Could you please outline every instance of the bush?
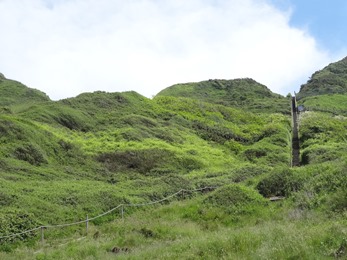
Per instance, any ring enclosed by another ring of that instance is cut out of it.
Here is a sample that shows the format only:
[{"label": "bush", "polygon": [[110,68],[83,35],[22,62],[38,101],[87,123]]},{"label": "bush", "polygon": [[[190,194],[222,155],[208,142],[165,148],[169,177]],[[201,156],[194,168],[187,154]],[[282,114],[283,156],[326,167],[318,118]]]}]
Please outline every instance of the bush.
[{"label": "bush", "polygon": [[343,189],[344,190],[340,190],[331,196],[329,197],[327,205],[328,205],[328,209],[334,212],[342,212],[347,211],[347,190]]},{"label": "bush", "polygon": [[154,149],[149,149],[128,151],[124,151],[112,153],[105,153],[98,156],[97,159],[100,162],[104,163],[108,170],[114,172],[128,170],[132,170],[137,171],[143,174],[149,173],[153,169],[161,167],[167,163],[173,155],[172,152],[163,149],[153,148]]},{"label": "bush", "polygon": [[247,159],[252,162],[257,158],[263,157],[267,155],[267,150],[263,148],[252,148],[245,150],[245,152],[244,153]]},{"label": "bush", "polygon": [[27,144],[27,145],[20,147],[16,148],[14,152],[14,155],[17,159],[25,161],[33,165],[39,166],[44,163],[47,163],[47,161],[45,158],[45,157],[39,147],[35,146],[32,144]]},{"label": "bush", "polygon": [[267,173],[268,173],[270,168],[265,166],[259,166],[251,164],[247,164],[247,165],[237,168],[235,173],[232,177],[232,181],[237,182],[241,182],[250,178],[261,175]]},{"label": "bush", "polygon": [[289,195],[292,191],[296,191],[301,187],[301,183],[296,179],[291,169],[287,168],[282,168],[274,170],[259,182],[256,187],[260,194],[261,194],[265,197],[276,196],[285,196]]},{"label": "bush", "polygon": [[236,184],[232,184],[218,189],[211,194],[203,201],[205,204],[209,204],[214,206],[225,207],[233,207],[244,206],[248,204],[255,203],[264,202],[263,198],[254,190],[250,188],[240,185]]},{"label": "bush", "polygon": [[[20,211],[13,211],[0,214],[0,218],[1,236],[4,236],[18,233],[38,227],[40,224],[36,220],[36,219],[32,214]],[[15,236],[13,237],[0,239],[1,243],[7,242],[11,242],[19,240],[25,240],[36,236],[34,231]]]},{"label": "bush", "polygon": [[7,206],[11,205],[13,201],[18,197],[14,195],[9,195],[0,191],[0,206]]},{"label": "bush", "polygon": [[193,170],[197,170],[203,168],[204,165],[203,162],[195,158],[193,157],[195,156],[185,156],[183,157],[178,159],[177,161],[179,165],[179,166],[183,171],[188,172]]},{"label": "bush", "polygon": [[340,159],[341,155],[342,155],[346,152],[346,148],[344,147],[341,148],[336,145],[332,144],[328,145],[316,145],[318,144],[310,146],[302,151],[301,160],[302,164],[304,165],[318,163],[329,161],[332,161]]},{"label": "bush", "polygon": [[194,121],[193,124],[193,129],[195,129],[197,133],[201,138],[205,140],[217,142],[222,144],[231,139],[233,139],[237,141],[245,143],[249,141],[245,138],[236,134],[230,129],[226,127],[217,125],[218,126],[211,126],[206,124],[206,123],[198,121]]}]

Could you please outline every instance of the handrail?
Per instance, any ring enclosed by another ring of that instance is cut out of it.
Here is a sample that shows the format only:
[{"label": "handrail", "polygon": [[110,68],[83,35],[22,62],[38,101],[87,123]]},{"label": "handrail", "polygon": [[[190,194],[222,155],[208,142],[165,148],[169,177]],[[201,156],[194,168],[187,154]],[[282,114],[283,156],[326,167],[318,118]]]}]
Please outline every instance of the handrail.
[{"label": "handrail", "polygon": [[80,224],[88,222],[97,219],[106,215],[121,207],[139,207],[151,205],[159,203],[169,199],[177,195],[182,192],[189,192],[200,191],[208,189],[214,189],[218,187],[203,187],[205,188],[191,189],[193,190],[181,189],[179,191],[164,198],[156,201],[151,201],[146,203],[134,204],[120,204],[113,208],[101,214],[91,218],[84,220],[76,222],[70,223],[51,225],[44,225],[28,230],[18,233],[11,234],[3,236],[0,236],[0,239],[9,238],[22,235],[28,233],[41,229],[54,228],[66,227]]}]

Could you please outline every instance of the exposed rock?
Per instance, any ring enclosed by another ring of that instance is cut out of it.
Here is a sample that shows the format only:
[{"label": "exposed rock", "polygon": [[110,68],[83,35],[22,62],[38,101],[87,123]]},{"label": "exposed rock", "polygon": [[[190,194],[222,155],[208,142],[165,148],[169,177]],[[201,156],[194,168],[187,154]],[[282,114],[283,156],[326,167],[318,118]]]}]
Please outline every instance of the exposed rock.
[{"label": "exposed rock", "polygon": [[126,247],[125,248],[113,247],[111,250],[111,252],[116,254],[123,253],[129,253],[130,251],[130,249]]}]

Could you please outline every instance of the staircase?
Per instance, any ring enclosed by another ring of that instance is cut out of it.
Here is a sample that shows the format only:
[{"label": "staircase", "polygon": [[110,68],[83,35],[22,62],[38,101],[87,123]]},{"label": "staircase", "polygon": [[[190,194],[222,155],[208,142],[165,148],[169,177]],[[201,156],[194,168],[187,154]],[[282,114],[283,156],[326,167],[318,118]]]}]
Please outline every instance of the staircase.
[{"label": "staircase", "polygon": [[292,167],[295,167],[300,165],[300,146],[299,142],[298,125],[298,112],[296,102],[296,98],[294,95],[292,98],[292,123]]}]

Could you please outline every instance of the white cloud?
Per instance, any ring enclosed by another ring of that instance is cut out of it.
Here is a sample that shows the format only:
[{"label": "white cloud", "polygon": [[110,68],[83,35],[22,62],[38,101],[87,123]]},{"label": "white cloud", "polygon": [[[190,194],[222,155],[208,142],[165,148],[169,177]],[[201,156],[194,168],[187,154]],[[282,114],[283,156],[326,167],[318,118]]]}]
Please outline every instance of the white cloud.
[{"label": "white cloud", "polygon": [[112,92],[130,90],[134,90],[148,97],[175,83],[206,80],[212,78],[231,79],[241,77],[250,77],[266,85],[275,92],[284,94],[297,89],[312,73],[332,60],[330,56],[316,47],[315,40],[303,31],[289,26],[290,12],[282,12],[269,5],[266,0],[103,0],[25,0],[0,0],[0,30],[1,34],[0,49],[0,70],[5,76],[19,80],[31,87],[37,88],[45,92],[54,100],[78,95],[83,92],[102,90]]}]

